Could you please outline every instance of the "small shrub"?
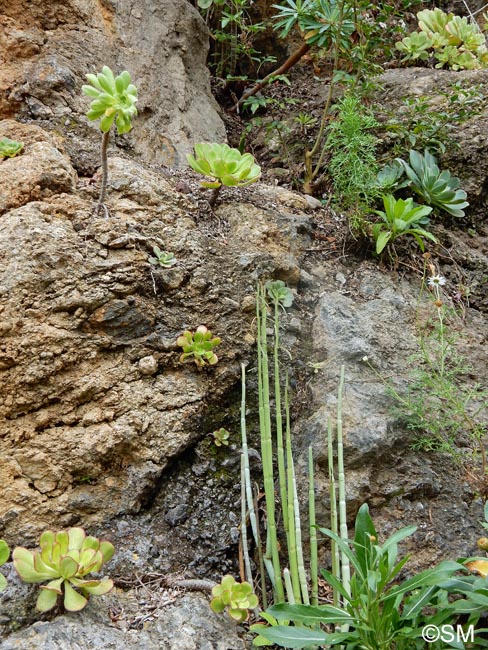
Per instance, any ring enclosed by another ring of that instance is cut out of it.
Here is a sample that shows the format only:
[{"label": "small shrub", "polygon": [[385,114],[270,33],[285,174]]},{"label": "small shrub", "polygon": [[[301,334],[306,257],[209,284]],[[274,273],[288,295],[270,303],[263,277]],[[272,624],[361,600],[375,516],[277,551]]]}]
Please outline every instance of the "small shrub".
[{"label": "small shrub", "polygon": [[210,604],[212,610],[217,613],[220,613],[227,609],[229,616],[234,620],[240,623],[246,620],[248,616],[248,610],[257,607],[258,603],[258,598],[253,592],[252,586],[247,582],[239,583],[230,575],[226,575],[222,579],[220,584],[215,586],[212,590],[213,599]]},{"label": "small shrub", "polygon": [[336,197],[341,206],[358,208],[361,203],[368,204],[378,193],[376,178],[378,167],[376,160],[375,148],[377,140],[376,136],[369,131],[379,124],[357,97],[349,95],[339,102],[337,118],[330,125],[325,146],[330,153],[331,157],[328,167],[328,172],[333,182]]},{"label": "small shrub", "polygon": [[183,353],[180,357],[180,361],[184,362],[188,359],[193,360],[199,368],[208,365],[215,365],[218,361],[217,355],[213,352],[213,348],[220,344],[221,340],[219,337],[213,337],[211,332],[203,325],[197,328],[196,332],[186,331],[177,339],[177,345],[183,348]]},{"label": "small shrub", "polygon": [[64,586],[64,608],[69,611],[78,611],[84,608],[90,595],[102,595],[112,590],[113,582],[109,578],[91,579],[86,577],[89,573],[98,572],[104,564],[110,560],[114,553],[114,546],[109,541],[99,541],[96,537],[87,536],[82,528],[72,528],[58,532],[46,531],[40,537],[41,550],[32,552],[22,547],[16,547],[12,554],[14,566],[21,579],[28,583],[41,583],[49,580],[48,585],[41,585],[41,592],[38,597],[36,606],[42,613],[55,607],[58,596],[63,594]]},{"label": "small shrub", "polygon": [[12,140],[6,137],[0,138],[0,155],[2,158],[13,157],[17,156],[22,150],[25,143]]}]

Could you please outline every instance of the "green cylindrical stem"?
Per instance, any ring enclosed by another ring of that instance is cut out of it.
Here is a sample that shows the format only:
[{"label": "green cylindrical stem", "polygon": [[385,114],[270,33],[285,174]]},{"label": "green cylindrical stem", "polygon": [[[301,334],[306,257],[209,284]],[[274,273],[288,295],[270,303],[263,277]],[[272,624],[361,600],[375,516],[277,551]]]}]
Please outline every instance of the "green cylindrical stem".
[{"label": "green cylindrical stem", "polygon": [[[340,378],[338,394],[337,417],[337,455],[339,499],[339,511],[340,537],[347,542],[348,538],[346,507],[345,476],[344,466],[343,443],[342,420],[342,405],[345,375],[345,371],[344,366],[341,366],[340,373]],[[341,562],[342,568],[342,582],[345,590],[350,594],[350,565],[348,557],[342,552]]]},{"label": "green cylindrical stem", "polygon": [[287,500],[289,533],[287,538],[288,544],[288,556],[291,581],[296,602],[301,603],[300,586],[300,579],[298,567],[297,544],[297,531],[296,526],[297,522],[295,506],[297,505],[294,496],[294,472],[291,439],[291,433],[288,404],[288,379],[286,379],[285,388],[286,428],[285,432],[286,452],[287,480]]},{"label": "green cylindrical stem", "polygon": [[250,562],[247,535],[247,516],[246,490],[245,467],[246,462],[244,452],[241,455],[241,540],[246,580],[254,589],[253,580]]},{"label": "green cylindrical stem", "polygon": [[258,381],[258,389],[260,393],[260,420],[261,442],[264,488],[268,522],[269,542],[267,549],[271,556],[274,571],[275,587],[275,603],[284,602],[284,590],[281,574],[275,514],[274,480],[273,473],[273,449],[271,433],[271,423],[270,400],[266,328],[267,310],[263,287],[259,287],[257,305],[258,331],[258,355],[260,359],[260,369]]},{"label": "green cylindrical stem", "polygon": [[316,528],[315,505],[314,469],[313,460],[313,453],[312,446],[309,446],[308,462],[309,476],[309,495],[308,499],[309,509],[310,560],[311,597],[311,605],[318,605],[318,550]]},{"label": "green cylindrical stem", "polygon": [[244,364],[241,364],[241,431],[242,451],[244,466],[244,474],[245,494],[248,512],[252,531],[257,550],[261,585],[263,609],[267,609],[266,587],[266,583],[259,527],[257,520],[255,502],[251,481],[249,462],[249,456],[247,440],[246,411],[246,373]]},{"label": "green cylindrical stem", "polygon": [[292,583],[290,575],[290,571],[286,567],[283,571],[283,574],[287,599],[287,604],[296,604]]},{"label": "green cylindrical stem", "polygon": [[287,538],[289,529],[288,520],[286,476],[283,442],[283,432],[281,406],[280,370],[279,363],[279,302],[276,298],[274,301],[274,377],[276,420],[277,457],[278,465],[278,472],[280,492],[281,505],[283,517],[283,524]]},{"label": "green cylindrical stem", "polygon": [[[333,436],[332,421],[330,417],[328,419],[328,463],[329,485],[330,513],[330,529],[338,536],[337,498],[334,472],[333,445]],[[331,551],[332,573],[338,580],[341,580],[341,569],[339,548],[335,541],[331,539]],[[335,606],[339,606],[339,593],[334,587],[333,592],[333,602]]]},{"label": "green cylindrical stem", "polygon": [[304,562],[302,542],[300,512],[297,489],[296,479],[294,465],[292,465],[293,494],[294,504],[295,526],[296,549],[298,574],[300,586],[302,602],[307,605],[310,604],[308,590],[307,579]]}]

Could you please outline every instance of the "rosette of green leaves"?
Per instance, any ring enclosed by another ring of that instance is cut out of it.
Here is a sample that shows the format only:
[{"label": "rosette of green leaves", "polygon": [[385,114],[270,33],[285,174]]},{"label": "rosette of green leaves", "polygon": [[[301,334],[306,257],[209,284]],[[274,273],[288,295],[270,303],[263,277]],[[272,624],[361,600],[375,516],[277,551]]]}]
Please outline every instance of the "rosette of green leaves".
[{"label": "rosette of green leaves", "polygon": [[373,225],[372,230],[372,235],[376,243],[376,253],[380,254],[388,244],[403,235],[412,235],[417,241],[422,251],[424,250],[424,246],[423,237],[435,242],[437,241],[433,234],[425,230],[422,226],[428,224],[427,216],[432,211],[432,207],[415,205],[411,197],[405,200],[401,199],[396,200],[394,196],[390,195],[384,195],[383,200],[385,211],[376,211],[383,221]]},{"label": "rosette of green leaves", "polygon": [[343,48],[350,49],[351,45],[351,36],[355,28],[354,22],[355,18],[354,9],[352,3],[339,0],[310,0],[304,1],[286,0],[281,4],[271,5],[278,11],[273,18],[275,22],[274,29],[280,30],[280,37],[285,38],[295,26],[299,28],[308,44],[325,49],[329,48],[333,42],[339,39]]},{"label": "rosette of green leaves", "polygon": [[180,361],[184,362],[191,357],[198,367],[202,367],[206,365],[214,365],[218,362],[218,358],[213,350],[222,340],[218,337],[213,337],[212,332],[202,325],[198,327],[195,333],[186,330],[176,341],[177,345],[183,348],[183,353],[180,357]]},{"label": "rosette of green leaves", "polygon": [[105,563],[110,560],[114,553],[114,546],[109,541],[99,541],[96,537],[88,536],[82,528],[74,527],[60,532],[45,531],[40,538],[41,550],[32,552],[22,547],[15,548],[12,555],[15,569],[23,581],[29,583],[38,583],[49,581],[46,585],[41,585],[41,592],[38,597],[36,606],[39,611],[48,611],[55,606],[58,596],[64,594],[64,608],[69,611],[79,611],[86,605],[90,595],[102,595],[113,589],[113,581],[107,578],[91,579],[86,577],[89,573],[98,572]]},{"label": "rosette of green leaves", "polygon": [[432,49],[433,42],[429,35],[424,32],[412,32],[411,34],[395,44],[396,49],[397,49],[404,54],[401,62],[409,61],[424,60],[428,60],[430,55],[428,50]]},{"label": "rosette of green leaves", "polygon": [[[10,553],[8,545],[5,541],[0,539],[0,567],[7,562]],[[4,590],[7,586],[7,582],[4,576],[0,573],[0,592]]]},{"label": "rosette of green leaves", "polygon": [[384,192],[389,192],[400,189],[409,185],[411,181],[409,180],[401,180],[404,175],[404,169],[403,165],[396,161],[394,161],[390,164],[386,164],[384,168],[379,171],[376,178],[376,185]]},{"label": "rosette of green leaves", "polygon": [[0,138],[0,156],[4,158],[17,156],[22,150],[25,144],[22,142],[12,140],[6,137]]},{"label": "rosette of green leaves", "polygon": [[270,281],[266,282],[265,287],[270,297],[273,301],[278,303],[287,308],[291,306],[293,302],[293,293],[286,285],[282,280],[278,280],[276,281]]},{"label": "rosette of green leaves", "polygon": [[464,217],[464,209],[470,204],[466,200],[466,192],[460,188],[460,181],[457,177],[453,177],[448,170],[440,170],[433,155],[427,149],[423,154],[411,149],[409,157],[409,164],[402,159],[397,158],[396,161],[402,165],[408,177],[412,182],[413,189],[429,204],[437,207],[456,217]]},{"label": "rosette of green leaves", "polygon": [[100,129],[105,133],[109,131],[114,121],[119,135],[129,132],[132,127],[131,120],[137,113],[136,105],[137,99],[137,89],[131,82],[131,77],[128,71],[124,71],[116,77],[108,66],[104,66],[101,73],[85,75],[91,85],[82,85],[82,91],[85,95],[94,98],[87,113],[88,119],[92,121],[100,119]]},{"label": "rosette of green leaves", "polygon": [[226,575],[222,579],[220,584],[215,586],[212,590],[212,594],[213,598],[210,604],[212,610],[217,613],[221,613],[227,609],[229,616],[234,620],[240,623],[246,620],[248,616],[248,610],[257,607],[258,603],[258,598],[253,592],[252,586],[247,582],[239,583],[230,575]]},{"label": "rosette of green leaves", "polygon": [[218,188],[222,186],[236,186],[243,187],[255,182],[259,179],[261,172],[260,166],[256,164],[254,157],[248,153],[241,154],[239,150],[230,147],[226,144],[210,143],[195,144],[195,156],[187,155],[188,162],[193,169],[205,176],[213,178],[212,182],[201,181],[201,186],[209,188]]},{"label": "rosette of green leaves", "polygon": [[228,446],[229,444],[230,432],[224,428],[220,428],[212,433],[214,440],[214,444],[219,447],[223,445]]},{"label": "rosette of green leaves", "polygon": [[163,268],[170,268],[175,265],[177,261],[173,253],[166,251],[161,251],[158,246],[154,246],[153,249],[154,257],[150,256],[148,259],[149,263],[155,266],[159,266]]}]

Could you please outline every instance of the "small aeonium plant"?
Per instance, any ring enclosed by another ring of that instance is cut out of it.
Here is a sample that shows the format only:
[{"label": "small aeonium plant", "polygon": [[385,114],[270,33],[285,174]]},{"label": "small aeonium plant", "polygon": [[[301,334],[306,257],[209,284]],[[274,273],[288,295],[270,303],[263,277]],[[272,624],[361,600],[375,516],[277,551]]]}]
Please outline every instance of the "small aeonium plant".
[{"label": "small aeonium plant", "polygon": [[150,256],[148,259],[149,263],[155,266],[159,266],[166,269],[171,267],[175,265],[177,261],[173,253],[166,251],[161,251],[158,246],[154,246],[153,249],[154,257]]},{"label": "small aeonium plant", "polygon": [[103,134],[101,149],[102,181],[99,200],[95,209],[96,214],[103,208],[107,216],[108,211],[104,203],[108,177],[107,158],[107,150],[110,130],[115,121],[118,134],[124,134],[130,131],[132,127],[132,118],[137,115],[137,110],[135,105],[137,101],[137,89],[131,82],[131,77],[128,71],[124,71],[116,77],[108,66],[104,66],[101,73],[96,74],[87,74],[86,76],[90,84],[82,86],[82,91],[85,95],[94,98],[86,115],[89,120],[94,121],[100,119],[100,128]]},{"label": "small aeonium plant", "polygon": [[226,144],[210,143],[195,144],[195,156],[188,154],[187,159],[192,169],[212,179],[211,181],[201,181],[202,187],[213,188],[213,193],[208,203],[213,206],[223,185],[231,187],[243,187],[257,181],[261,174],[261,167],[257,165],[253,156],[249,153],[242,154],[238,149],[232,148]]},{"label": "small aeonium plant", "polygon": [[194,333],[187,330],[177,339],[177,345],[183,348],[183,353],[180,357],[180,361],[183,362],[192,357],[197,366],[201,368],[206,365],[215,365],[218,361],[217,355],[213,352],[213,348],[220,344],[221,340],[219,337],[213,337],[212,333],[205,326],[200,325]]},{"label": "small aeonium plant", "polygon": [[64,608],[69,611],[80,611],[87,603],[90,595],[102,595],[113,589],[113,581],[107,578],[96,579],[86,578],[89,573],[98,572],[105,563],[110,560],[114,553],[114,546],[109,541],[99,541],[96,537],[87,536],[82,528],[75,527],[58,532],[46,531],[40,537],[40,551],[30,551],[22,547],[16,547],[12,554],[14,566],[21,579],[28,583],[39,583],[49,581],[46,585],[41,585],[41,592],[38,597],[36,606],[38,610],[44,612],[53,608],[64,589]]},{"label": "small aeonium plant", "polygon": [[0,157],[5,158],[9,158],[17,156],[22,150],[24,146],[24,142],[16,141],[12,140],[6,137],[0,138]]}]

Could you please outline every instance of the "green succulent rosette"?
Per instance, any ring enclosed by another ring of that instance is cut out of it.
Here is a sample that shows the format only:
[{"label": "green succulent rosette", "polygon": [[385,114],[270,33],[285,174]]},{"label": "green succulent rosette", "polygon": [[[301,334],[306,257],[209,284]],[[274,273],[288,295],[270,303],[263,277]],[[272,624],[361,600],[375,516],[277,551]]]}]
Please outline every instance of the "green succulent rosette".
[{"label": "green succulent rosette", "polygon": [[64,596],[64,608],[69,611],[80,611],[87,603],[90,595],[102,595],[113,589],[113,581],[107,578],[95,579],[86,578],[88,574],[99,571],[104,564],[114,555],[114,546],[109,541],[101,541],[94,537],[88,536],[82,528],[74,527],[60,532],[45,531],[40,538],[41,551],[30,551],[22,547],[15,548],[12,555],[14,567],[23,581],[29,583],[39,583],[48,581],[46,585],[41,585],[41,592],[38,597],[36,606],[39,611],[46,612],[54,607],[60,594]]},{"label": "green succulent rosette", "polygon": [[137,101],[137,89],[131,82],[131,77],[128,71],[124,71],[119,75],[115,77],[112,71],[108,66],[104,66],[101,73],[95,74],[87,74],[86,76],[90,84],[82,86],[82,92],[86,95],[93,98],[87,116],[89,120],[94,121],[100,119],[100,129],[104,132],[108,132],[115,120],[117,131],[120,135],[128,132],[132,129],[131,119],[138,114],[135,105]]},{"label": "green succulent rosette", "polygon": [[230,147],[226,144],[210,143],[195,144],[195,155],[187,155],[188,162],[193,169],[203,175],[215,179],[211,181],[201,181],[202,186],[208,188],[217,188],[222,185],[230,187],[234,186],[243,187],[257,181],[261,174],[261,167],[257,165],[253,156],[248,153],[241,154],[239,150]]}]

